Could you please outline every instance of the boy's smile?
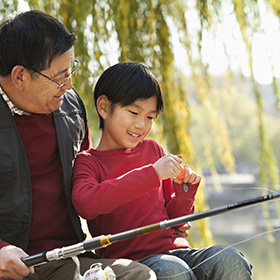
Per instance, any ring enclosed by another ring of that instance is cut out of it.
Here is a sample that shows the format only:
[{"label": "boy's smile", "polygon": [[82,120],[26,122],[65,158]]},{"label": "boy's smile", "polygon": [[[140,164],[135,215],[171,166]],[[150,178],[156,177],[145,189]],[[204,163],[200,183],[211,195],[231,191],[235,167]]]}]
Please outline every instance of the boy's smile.
[{"label": "boy's smile", "polygon": [[100,142],[97,148],[99,150],[122,149],[131,149],[137,146],[139,142],[144,139],[151,129],[153,121],[157,114],[157,101],[156,97],[152,97],[147,99],[138,99],[132,104],[127,106],[115,105],[113,109],[111,107],[107,114],[103,117],[104,121],[104,127],[101,138]]}]

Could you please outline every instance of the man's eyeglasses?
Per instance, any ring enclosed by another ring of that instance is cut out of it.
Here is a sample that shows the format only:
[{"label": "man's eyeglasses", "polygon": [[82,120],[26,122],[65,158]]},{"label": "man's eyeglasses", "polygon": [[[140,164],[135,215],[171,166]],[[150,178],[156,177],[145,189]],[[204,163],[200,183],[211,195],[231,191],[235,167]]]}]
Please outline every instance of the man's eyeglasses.
[{"label": "man's eyeglasses", "polygon": [[65,82],[72,76],[78,67],[80,63],[76,58],[74,61],[74,62],[70,75],[68,76],[60,83],[49,77],[43,74],[36,70],[33,71],[35,72],[51,81],[57,84],[58,85],[58,89],[59,89],[64,86]]}]

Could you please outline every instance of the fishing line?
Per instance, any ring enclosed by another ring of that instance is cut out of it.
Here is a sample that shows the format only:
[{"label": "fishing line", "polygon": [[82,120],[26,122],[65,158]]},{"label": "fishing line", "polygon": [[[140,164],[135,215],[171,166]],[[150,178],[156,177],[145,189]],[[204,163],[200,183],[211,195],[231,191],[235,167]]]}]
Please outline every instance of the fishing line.
[{"label": "fishing line", "polygon": [[[237,245],[243,244],[252,240],[260,237],[266,235],[275,233],[280,231],[280,228],[275,228],[277,229],[270,230],[257,234],[254,235],[250,237],[237,242],[231,244],[225,247],[213,255],[202,261],[195,266],[191,268],[187,268],[186,271],[175,275],[173,276],[177,276],[185,274],[188,272],[195,270],[197,268],[207,261],[217,256],[229,248],[233,248],[235,246],[239,246]],[[255,190],[266,191],[273,194],[273,193],[277,193],[277,191],[272,189],[267,188],[255,187],[250,187],[245,189],[248,190]],[[228,187],[230,188],[226,188],[226,190],[232,190],[237,191],[244,190],[244,188],[240,187]],[[170,276],[167,277],[161,276],[157,278],[160,279],[170,279]]]},{"label": "fishing line", "polygon": [[[191,268],[186,269],[186,271],[186,272],[181,272],[173,276],[177,276],[182,275],[194,270],[200,266],[204,263],[208,261],[222,253],[224,251],[230,248],[235,248],[233,247],[247,242],[248,242],[252,240],[268,234],[271,234],[280,231],[280,228],[275,228],[277,229],[270,230],[257,234],[254,235],[250,237],[234,243],[225,247],[213,255],[207,258],[199,263],[195,266]],[[170,276],[165,277],[163,276],[159,276],[158,279],[170,279]]]},{"label": "fishing line", "polygon": [[267,188],[255,187],[245,187],[247,188],[241,187],[227,187],[223,189],[223,193],[228,190],[237,190],[237,191],[241,190],[245,191],[244,190],[248,191],[246,190],[257,190],[266,191],[272,193],[277,193],[279,191]]}]

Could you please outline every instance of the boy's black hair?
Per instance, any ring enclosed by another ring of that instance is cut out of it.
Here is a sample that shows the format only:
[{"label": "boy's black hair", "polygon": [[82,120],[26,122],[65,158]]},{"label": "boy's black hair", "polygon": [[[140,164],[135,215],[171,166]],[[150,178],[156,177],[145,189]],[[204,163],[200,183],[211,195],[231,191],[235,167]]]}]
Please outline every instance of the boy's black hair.
[{"label": "boy's black hair", "polygon": [[[105,70],[97,82],[94,91],[94,95],[95,107],[97,104],[97,100],[100,96],[105,95],[111,103],[111,109],[113,110],[115,105],[118,104],[122,106],[127,106],[133,103],[138,99],[146,99],[155,96],[157,100],[157,112],[160,113],[163,109],[163,98],[160,84],[150,70],[145,65],[131,62],[122,62],[114,65]],[[103,119],[99,114],[100,123],[99,128],[104,129]]]},{"label": "boy's black hair", "polygon": [[8,18],[0,24],[0,76],[9,76],[14,66],[21,65],[30,70],[35,70],[40,71],[49,68],[52,62],[55,57],[64,53],[73,46],[77,38],[75,34],[67,29],[65,26],[53,17],[41,11],[34,10],[32,11],[22,12],[13,17]]}]

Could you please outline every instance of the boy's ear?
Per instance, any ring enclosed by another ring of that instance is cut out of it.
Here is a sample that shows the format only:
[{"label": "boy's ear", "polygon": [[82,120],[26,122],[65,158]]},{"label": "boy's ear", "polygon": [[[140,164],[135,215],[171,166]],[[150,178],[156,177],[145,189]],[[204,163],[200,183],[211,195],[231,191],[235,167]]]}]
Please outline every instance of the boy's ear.
[{"label": "boy's ear", "polygon": [[104,119],[106,119],[108,115],[110,112],[110,102],[107,97],[108,96],[102,95],[97,99],[96,106],[97,104],[97,109],[100,116]]},{"label": "boy's ear", "polygon": [[19,65],[15,65],[11,72],[11,78],[12,82],[17,89],[20,90],[24,89],[24,83],[26,76],[25,78],[26,73],[26,69],[23,66]]}]

